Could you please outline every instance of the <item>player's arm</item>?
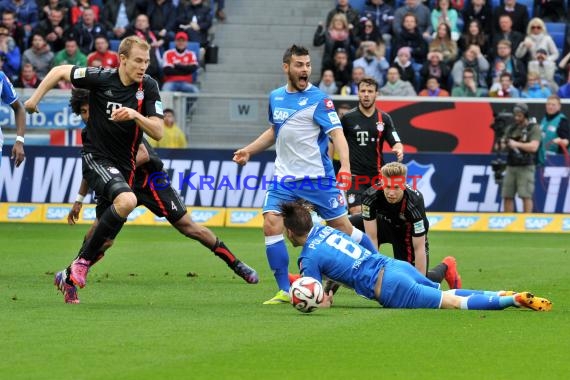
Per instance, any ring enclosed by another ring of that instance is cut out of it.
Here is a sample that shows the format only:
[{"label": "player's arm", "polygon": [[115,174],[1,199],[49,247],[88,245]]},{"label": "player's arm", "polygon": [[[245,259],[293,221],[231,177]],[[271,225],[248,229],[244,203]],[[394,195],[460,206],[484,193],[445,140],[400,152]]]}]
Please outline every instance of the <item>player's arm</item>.
[{"label": "player's arm", "polygon": [[341,166],[338,174],[342,173],[350,178],[351,172],[349,156],[349,150],[347,141],[342,129],[341,128],[337,128],[330,131],[329,135],[333,143],[334,150],[339,153],[339,158]]},{"label": "player's arm", "polygon": [[375,220],[364,220],[365,233],[366,233],[376,248],[378,246],[377,223],[377,221]]},{"label": "player's arm", "polygon": [[275,141],[275,132],[272,126],[265,131],[255,140],[244,148],[239,149],[234,152],[233,161],[240,165],[245,165],[248,161],[252,155],[256,154],[265,150],[273,145]]},{"label": "player's arm", "polygon": [[145,146],[141,143],[139,146],[137,153],[135,162],[136,166],[137,167],[138,167],[150,161],[150,156]]},{"label": "player's arm", "polygon": [[377,218],[376,206],[377,200],[377,191],[375,186],[372,186],[363,193],[362,198],[362,204],[361,206],[365,232],[371,240],[376,248],[378,244]]},{"label": "player's arm", "polygon": [[70,82],[72,68],[75,67],[72,65],[60,65],[62,66],[57,66],[51,69],[45,77],[29,99],[24,103],[24,107],[26,111],[30,113],[39,112],[38,108],[38,104],[48,91],[55,87],[59,81],[63,80]]},{"label": "player's arm", "polygon": [[23,148],[24,142],[25,130],[26,126],[25,121],[25,111],[23,106],[20,100],[16,100],[10,105],[13,110],[15,115],[16,133],[16,142],[15,142],[12,150],[11,159],[14,159],[15,165],[18,168],[25,158],[24,146]]},{"label": "player's arm", "polygon": [[402,161],[404,157],[404,148],[396,129],[394,125],[393,119],[387,114],[383,112],[383,120],[385,120],[387,132],[387,139],[391,148],[392,152],[396,155],[398,163]]},{"label": "player's arm", "polygon": [[67,220],[69,225],[74,225],[78,219],[82,206],[83,200],[87,193],[89,188],[87,181],[83,178],[82,179],[78,193],[77,197],[68,214]]},{"label": "player's arm", "polygon": [[426,240],[426,235],[420,236],[412,236],[412,243],[414,248],[415,258],[415,266],[418,271],[424,275],[428,274],[427,273],[427,258],[425,246]]},{"label": "player's arm", "polygon": [[149,136],[154,139],[158,141],[162,138],[163,134],[163,120],[157,116],[151,116],[147,117],[143,115],[136,110],[128,107],[121,107],[114,110],[111,115],[111,119],[114,121],[121,121],[134,120],[139,127]]}]

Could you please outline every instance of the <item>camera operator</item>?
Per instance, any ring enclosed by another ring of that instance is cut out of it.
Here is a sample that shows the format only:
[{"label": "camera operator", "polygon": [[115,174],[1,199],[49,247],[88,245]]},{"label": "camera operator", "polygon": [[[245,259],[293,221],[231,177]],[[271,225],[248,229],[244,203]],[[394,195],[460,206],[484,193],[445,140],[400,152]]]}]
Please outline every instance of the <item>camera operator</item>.
[{"label": "camera operator", "polygon": [[501,149],[507,151],[507,167],[503,183],[502,194],[505,212],[514,212],[514,197],[516,193],[522,198],[524,212],[528,213],[532,212],[533,206],[533,196],[535,184],[536,157],[536,153],[539,147],[541,139],[541,133],[540,126],[534,121],[529,120],[528,106],[523,103],[516,103],[513,108],[513,116],[514,122],[507,130],[500,142]]}]

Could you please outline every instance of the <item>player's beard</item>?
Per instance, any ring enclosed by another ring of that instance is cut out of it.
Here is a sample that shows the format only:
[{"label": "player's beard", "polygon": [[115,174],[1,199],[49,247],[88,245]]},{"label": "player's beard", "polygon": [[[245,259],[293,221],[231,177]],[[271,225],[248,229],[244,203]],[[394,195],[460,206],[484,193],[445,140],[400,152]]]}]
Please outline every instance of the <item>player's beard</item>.
[{"label": "player's beard", "polygon": [[[309,79],[309,75],[305,76],[300,75],[296,77],[296,76],[289,71],[288,75],[289,83],[290,83],[292,88],[299,92],[304,91],[308,86],[309,82],[308,77]],[[302,82],[301,78],[305,79]]]},{"label": "player's beard", "polygon": [[374,109],[375,105],[375,101],[367,101],[368,105],[367,105],[362,101],[359,102],[361,107],[364,111],[370,111]]}]

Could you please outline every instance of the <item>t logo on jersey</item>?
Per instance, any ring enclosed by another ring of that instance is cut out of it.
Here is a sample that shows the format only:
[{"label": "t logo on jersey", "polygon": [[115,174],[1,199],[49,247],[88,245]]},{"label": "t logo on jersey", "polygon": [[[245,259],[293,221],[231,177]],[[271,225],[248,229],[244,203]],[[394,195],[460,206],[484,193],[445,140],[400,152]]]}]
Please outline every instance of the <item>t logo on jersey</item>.
[{"label": "t logo on jersey", "polygon": [[109,116],[109,119],[111,119],[111,115],[113,111],[121,107],[122,105],[121,103],[109,102],[107,102],[106,111],[106,112]]},{"label": "t logo on jersey", "polygon": [[368,141],[368,132],[366,131],[357,131],[356,134],[356,139],[360,146],[366,146]]}]

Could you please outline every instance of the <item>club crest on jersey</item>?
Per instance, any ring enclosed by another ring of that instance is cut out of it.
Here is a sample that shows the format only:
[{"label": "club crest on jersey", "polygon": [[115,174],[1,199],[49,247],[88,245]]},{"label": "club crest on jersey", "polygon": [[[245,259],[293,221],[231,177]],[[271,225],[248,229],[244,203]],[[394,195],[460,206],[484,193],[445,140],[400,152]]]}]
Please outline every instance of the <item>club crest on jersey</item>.
[{"label": "club crest on jersey", "polygon": [[139,100],[143,100],[144,98],[144,91],[140,90],[138,90],[135,95],[136,99]]},{"label": "club crest on jersey", "polygon": [[301,97],[299,100],[298,105],[301,106],[305,106],[307,104],[308,100],[308,98],[306,97]]},{"label": "club crest on jersey", "polygon": [[332,109],[334,108],[334,104],[332,100],[327,98],[327,99],[324,100],[325,104],[325,107],[328,109]]},{"label": "club crest on jersey", "polygon": [[349,194],[348,197],[348,202],[349,204],[353,204],[354,203],[356,199],[355,194]]},{"label": "club crest on jersey", "polygon": [[383,132],[384,130],[384,123],[382,122],[377,122],[376,125],[377,129],[379,132]]},{"label": "club crest on jersey", "polygon": [[108,167],[107,170],[112,174],[118,174],[120,173],[119,170],[114,167]]}]

